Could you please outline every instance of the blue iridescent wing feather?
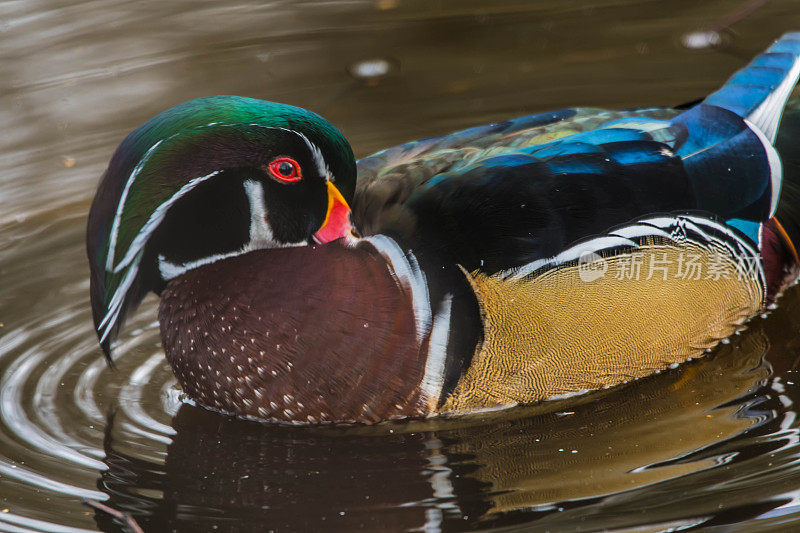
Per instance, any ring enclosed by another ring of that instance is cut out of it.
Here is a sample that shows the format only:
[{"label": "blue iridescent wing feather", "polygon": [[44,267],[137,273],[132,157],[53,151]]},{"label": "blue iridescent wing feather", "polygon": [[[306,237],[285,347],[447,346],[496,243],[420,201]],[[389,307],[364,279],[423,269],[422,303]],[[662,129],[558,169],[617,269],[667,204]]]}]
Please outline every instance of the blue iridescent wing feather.
[{"label": "blue iridescent wing feather", "polygon": [[397,146],[359,161],[359,183],[354,204],[356,223],[367,233],[386,232],[406,241],[411,246],[433,248],[467,268],[496,272],[555,255],[578,240],[653,213],[705,212],[709,219],[728,221],[738,234],[758,244],[760,225],[774,214],[781,183],[780,161],[771,143],[785,102],[800,73],[800,35],[789,33],[703,102],[683,112],[671,109],[648,109],[618,112],[581,108],[530,116],[466,130],[445,136]]}]

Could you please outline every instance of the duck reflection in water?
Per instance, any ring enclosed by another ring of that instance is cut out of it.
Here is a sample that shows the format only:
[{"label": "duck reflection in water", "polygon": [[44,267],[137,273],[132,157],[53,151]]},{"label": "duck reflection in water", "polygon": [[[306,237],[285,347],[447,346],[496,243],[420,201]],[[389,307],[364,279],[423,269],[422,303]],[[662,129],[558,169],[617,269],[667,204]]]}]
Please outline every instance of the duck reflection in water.
[{"label": "duck reflection in water", "polygon": [[[768,339],[777,337],[766,329],[800,326],[800,304],[791,304],[710,355],[680,369],[637,381],[626,388],[473,418],[343,427],[293,428],[232,419],[191,405],[182,405],[171,423],[176,433],[162,461],[141,458],[126,442],[124,421],[110,420],[104,441],[109,469],[99,478],[98,487],[109,495],[108,506],[131,513],[145,531],[232,531],[295,530],[430,530],[500,526],[535,520],[537,527],[573,528],[591,516],[593,526],[625,527],[654,521],[668,523],[689,515],[712,521],[716,500],[661,501],[665,490],[674,495],[692,494],[688,488],[725,479],[720,465],[751,460],[754,473],[762,469],[763,449],[755,457],[727,457],[733,441],[742,450],[742,439],[751,439],[755,451],[759,436],[777,430],[788,411],[786,396],[774,387],[773,364],[780,375],[797,362],[789,346],[770,347]],[[734,516],[755,516],[786,502],[776,498],[752,504],[752,496]],[[120,530],[108,515],[98,514],[96,523],[104,531]],[[635,512],[648,500],[652,513]]]}]

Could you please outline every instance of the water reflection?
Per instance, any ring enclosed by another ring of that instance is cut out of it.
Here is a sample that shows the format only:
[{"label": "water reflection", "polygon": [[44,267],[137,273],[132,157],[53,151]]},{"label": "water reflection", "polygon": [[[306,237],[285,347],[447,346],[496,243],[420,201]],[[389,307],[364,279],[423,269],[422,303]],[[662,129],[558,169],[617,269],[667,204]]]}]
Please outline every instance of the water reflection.
[{"label": "water reflection", "polygon": [[[772,438],[765,444],[762,436],[795,430],[785,411],[799,395],[771,377],[773,365],[786,369],[799,363],[787,345],[770,346],[771,327],[800,327],[799,299],[767,320],[757,320],[752,328],[708,358],[691,363],[682,369],[639,381],[626,388],[584,398],[560,401],[485,417],[394,424],[377,427],[303,429],[262,425],[227,418],[184,404],[171,423],[176,433],[162,461],[142,460],[118,439],[118,421],[108,424],[105,445],[107,469],[97,486],[110,496],[109,505],[131,512],[147,530],[184,530],[259,531],[266,527],[277,529],[385,529],[398,530],[501,526],[528,521],[559,530],[616,528],[656,523],[724,523],[757,516],[792,501],[772,485],[781,472],[761,467],[766,455],[776,464],[797,453],[795,439]],[[768,491],[740,502],[720,486],[731,487],[730,469],[744,471]],[[107,531],[115,528],[107,516],[98,516],[98,525]],[[635,512],[644,506],[648,514]]]}]

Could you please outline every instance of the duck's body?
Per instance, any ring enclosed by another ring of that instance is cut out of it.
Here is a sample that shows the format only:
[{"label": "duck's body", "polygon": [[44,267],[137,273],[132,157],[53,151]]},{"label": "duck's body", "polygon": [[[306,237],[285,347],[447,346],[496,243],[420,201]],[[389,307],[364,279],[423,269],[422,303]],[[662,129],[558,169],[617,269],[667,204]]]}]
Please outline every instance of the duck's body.
[{"label": "duck's body", "polygon": [[[241,416],[289,422],[364,421],[501,407],[620,384],[701,355],[763,309],[797,273],[797,257],[791,238],[775,218],[782,177],[779,157],[773,146],[781,111],[800,71],[800,35],[788,34],[704,102],[686,110],[650,109],[625,112],[579,109],[540,114],[395,147],[358,161],[358,182],[349,148],[335,129],[315,114],[236,96],[197,100],[158,116],[123,142],[102,183],[89,222],[89,253],[93,263],[93,301],[98,332],[106,350],[129,308],[149,289],[161,293],[160,321],[165,352],[184,390],[202,405]],[[348,202],[362,239],[349,235]]]}]

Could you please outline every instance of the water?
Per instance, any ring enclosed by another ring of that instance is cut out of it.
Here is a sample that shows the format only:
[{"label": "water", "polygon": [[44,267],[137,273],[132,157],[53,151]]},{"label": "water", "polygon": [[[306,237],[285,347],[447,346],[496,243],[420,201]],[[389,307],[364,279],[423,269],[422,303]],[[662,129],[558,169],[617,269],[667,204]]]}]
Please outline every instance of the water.
[{"label": "water", "polygon": [[800,291],[790,290],[776,310],[706,358],[620,388],[586,397],[488,415],[478,420],[400,424],[375,428],[283,428],[230,420],[184,403],[159,346],[154,297],[148,299],[121,339],[116,372],[106,368],[91,328],[83,237],[86,213],[99,176],[121,137],[152,115],[181,101],[208,94],[242,94],[313,108],[341,127],[360,156],[392,144],[512,116],[579,104],[615,107],[680,103],[705,95],[783,31],[800,28],[800,11],[793,0],[769,2],[732,26],[719,49],[686,49],[680,45],[686,34],[717,23],[738,6],[726,0],[658,2],[612,0],[517,2],[294,2],[250,3],[74,2],[0,2],[0,246],[0,531],[120,531],[120,524],[79,504],[88,497],[133,514],[145,530],[214,531],[406,529],[507,529],[526,524],[542,531],[656,531],[701,528],[712,531],[784,531],[800,528],[800,451],[797,415],[800,398]]}]

